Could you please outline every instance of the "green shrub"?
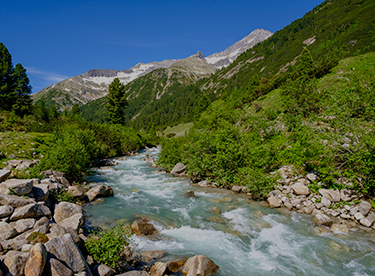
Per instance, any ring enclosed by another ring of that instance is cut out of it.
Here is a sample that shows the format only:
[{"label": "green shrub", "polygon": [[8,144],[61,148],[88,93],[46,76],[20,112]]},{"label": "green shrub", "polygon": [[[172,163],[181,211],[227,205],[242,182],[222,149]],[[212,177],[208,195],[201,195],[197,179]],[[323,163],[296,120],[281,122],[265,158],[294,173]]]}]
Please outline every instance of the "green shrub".
[{"label": "green shrub", "polygon": [[62,190],[58,191],[51,191],[49,194],[49,196],[52,202],[54,203],[63,202],[68,202],[75,203],[79,200],[75,198],[74,198],[72,194],[66,191]]},{"label": "green shrub", "polygon": [[117,271],[121,271],[126,261],[128,254],[133,250],[133,246],[129,242],[128,240],[132,233],[129,225],[125,225],[124,223],[119,223],[118,225],[114,226],[108,230],[103,230],[92,233],[89,238],[85,241],[85,245],[87,250],[90,255],[92,255],[95,261],[101,264],[104,264],[111,267]]}]

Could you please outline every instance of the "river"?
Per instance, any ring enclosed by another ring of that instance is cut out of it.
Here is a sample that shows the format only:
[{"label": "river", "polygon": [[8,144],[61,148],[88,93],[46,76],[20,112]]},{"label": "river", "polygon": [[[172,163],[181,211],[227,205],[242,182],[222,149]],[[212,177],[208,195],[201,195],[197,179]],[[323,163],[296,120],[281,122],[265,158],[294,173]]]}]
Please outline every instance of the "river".
[{"label": "river", "polygon": [[[175,178],[152,167],[143,161],[147,153],[157,158],[160,149],[153,148],[140,152],[138,156],[129,157],[110,170],[98,171],[105,174],[94,174],[89,181],[111,185],[116,196],[87,204],[84,208],[88,226],[110,226],[116,224],[118,220],[126,219],[130,222],[140,216],[145,216],[153,220],[155,226],[164,237],[159,240],[153,241],[146,238],[135,236],[131,237],[137,246],[137,251],[163,250],[169,253],[162,261],[200,254],[207,256],[221,267],[216,276],[287,275],[375,275],[375,237],[374,232],[351,231],[347,234],[338,233],[317,235],[311,216],[269,208],[258,202],[253,202],[244,195],[233,194],[231,191],[217,188],[201,188],[189,185],[187,178]],[[215,214],[210,209],[214,205],[222,210],[222,214]],[[188,190],[194,190],[196,197],[190,198],[185,196]],[[259,210],[267,215],[261,217]]]}]

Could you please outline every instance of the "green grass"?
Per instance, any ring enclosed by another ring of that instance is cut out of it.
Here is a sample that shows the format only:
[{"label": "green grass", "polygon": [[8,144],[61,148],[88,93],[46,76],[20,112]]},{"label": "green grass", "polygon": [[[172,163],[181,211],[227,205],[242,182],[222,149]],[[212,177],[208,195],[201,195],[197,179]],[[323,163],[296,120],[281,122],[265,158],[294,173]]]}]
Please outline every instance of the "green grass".
[{"label": "green grass", "polygon": [[194,123],[190,123],[192,122],[189,123],[181,124],[174,126],[167,127],[165,130],[160,133],[157,134],[162,135],[164,135],[165,136],[171,133],[175,133],[177,137],[178,136],[181,136],[187,134],[187,133],[192,126],[193,128]]},{"label": "green grass", "polygon": [[[52,134],[46,133],[33,133],[11,132],[0,132],[0,151],[7,157],[13,154],[17,155],[17,159],[32,159],[39,158],[41,154],[45,156],[45,154],[49,149],[52,142]],[[33,155],[34,152],[37,155]],[[0,164],[1,166],[5,164]],[[9,158],[5,159],[8,160]]]}]

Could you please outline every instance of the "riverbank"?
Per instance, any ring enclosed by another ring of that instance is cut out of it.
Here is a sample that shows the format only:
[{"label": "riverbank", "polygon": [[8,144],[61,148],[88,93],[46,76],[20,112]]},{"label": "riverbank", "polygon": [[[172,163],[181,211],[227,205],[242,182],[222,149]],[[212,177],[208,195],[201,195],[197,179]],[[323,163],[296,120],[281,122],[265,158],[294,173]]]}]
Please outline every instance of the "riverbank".
[{"label": "riverbank", "polygon": [[[100,204],[89,204],[84,207],[90,226],[112,225],[120,219],[126,219],[131,222],[140,217],[147,217],[161,235],[158,239],[154,240],[139,236],[133,236],[133,240],[137,247],[137,251],[165,251],[166,255],[157,261],[165,263],[174,259],[203,253],[221,267],[218,275],[246,275],[252,272],[264,275],[272,275],[289,271],[289,275],[339,275],[344,273],[350,275],[357,273],[371,275],[374,244],[370,233],[352,227],[348,234],[328,231],[328,227],[314,224],[312,216],[289,211],[285,208],[269,208],[262,202],[254,201],[244,193],[236,193],[230,190],[190,185],[186,177],[173,177],[152,167],[144,161],[147,154],[157,159],[159,149],[150,149],[121,162],[112,170],[100,171],[90,179],[96,183],[110,183],[116,196],[102,200]],[[193,191],[194,197],[188,197],[188,191]],[[222,213],[215,213],[218,207]]]}]

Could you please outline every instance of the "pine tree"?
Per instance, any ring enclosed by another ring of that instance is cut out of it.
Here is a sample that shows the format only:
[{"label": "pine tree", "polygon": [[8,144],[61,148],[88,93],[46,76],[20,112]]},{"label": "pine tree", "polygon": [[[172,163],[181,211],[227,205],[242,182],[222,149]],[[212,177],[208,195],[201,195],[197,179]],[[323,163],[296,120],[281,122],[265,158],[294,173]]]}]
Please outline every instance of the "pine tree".
[{"label": "pine tree", "polygon": [[57,119],[59,115],[59,113],[58,112],[55,104],[53,104],[50,109],[49,116],[51,119],[52,120]]},{"label": "pine tree", "polygon": [[80,116],[81,113],[80,108],[78,104],[74,104],[72,107],[71,112],[71,116],[75,117],[76,116]]},{"label": "pine tree", "polygon": [[11,96],[13,89],[14,84],[12,76],[13,70],[12,58],[8,50],[2,42],[0,42],[0,109],[7,110],[11,110],[12,104],[13,106],[12,100],[12,96]]},{"label": "pine tree", "polygon": [[43,121],[48,123],[49,121],[49,114],[48,110],[45,105],[44,99],[42,97],[41,99],[38,103],[35,112],[36,110],[36,114],[35,114],[39,121]]},{"label": "pine tree", "polygon": [[29,83],[29,80],[26,73],[26,69],[22,65],[18,63],[14,69],[12,74],[14,83],[13,91],[9,95],[11,99],[12,105],[12,110],[14,110],[17,115],[22,116],[30,112],[32,105],[32,100],[30,97],[31,89],[32,89]]},{"label": "pine tree", "polygon": [[125,108],[128,104],[126,97],[125,87],[122,83],[121,85],[119,78],[115,78],[113,82],[109,85],[109,93],[106,99],[106,103],[105,105],[107,109],[106,114],[106,120],[111,123],[114,124],[124,124],[125,122],[124,112]]}]

